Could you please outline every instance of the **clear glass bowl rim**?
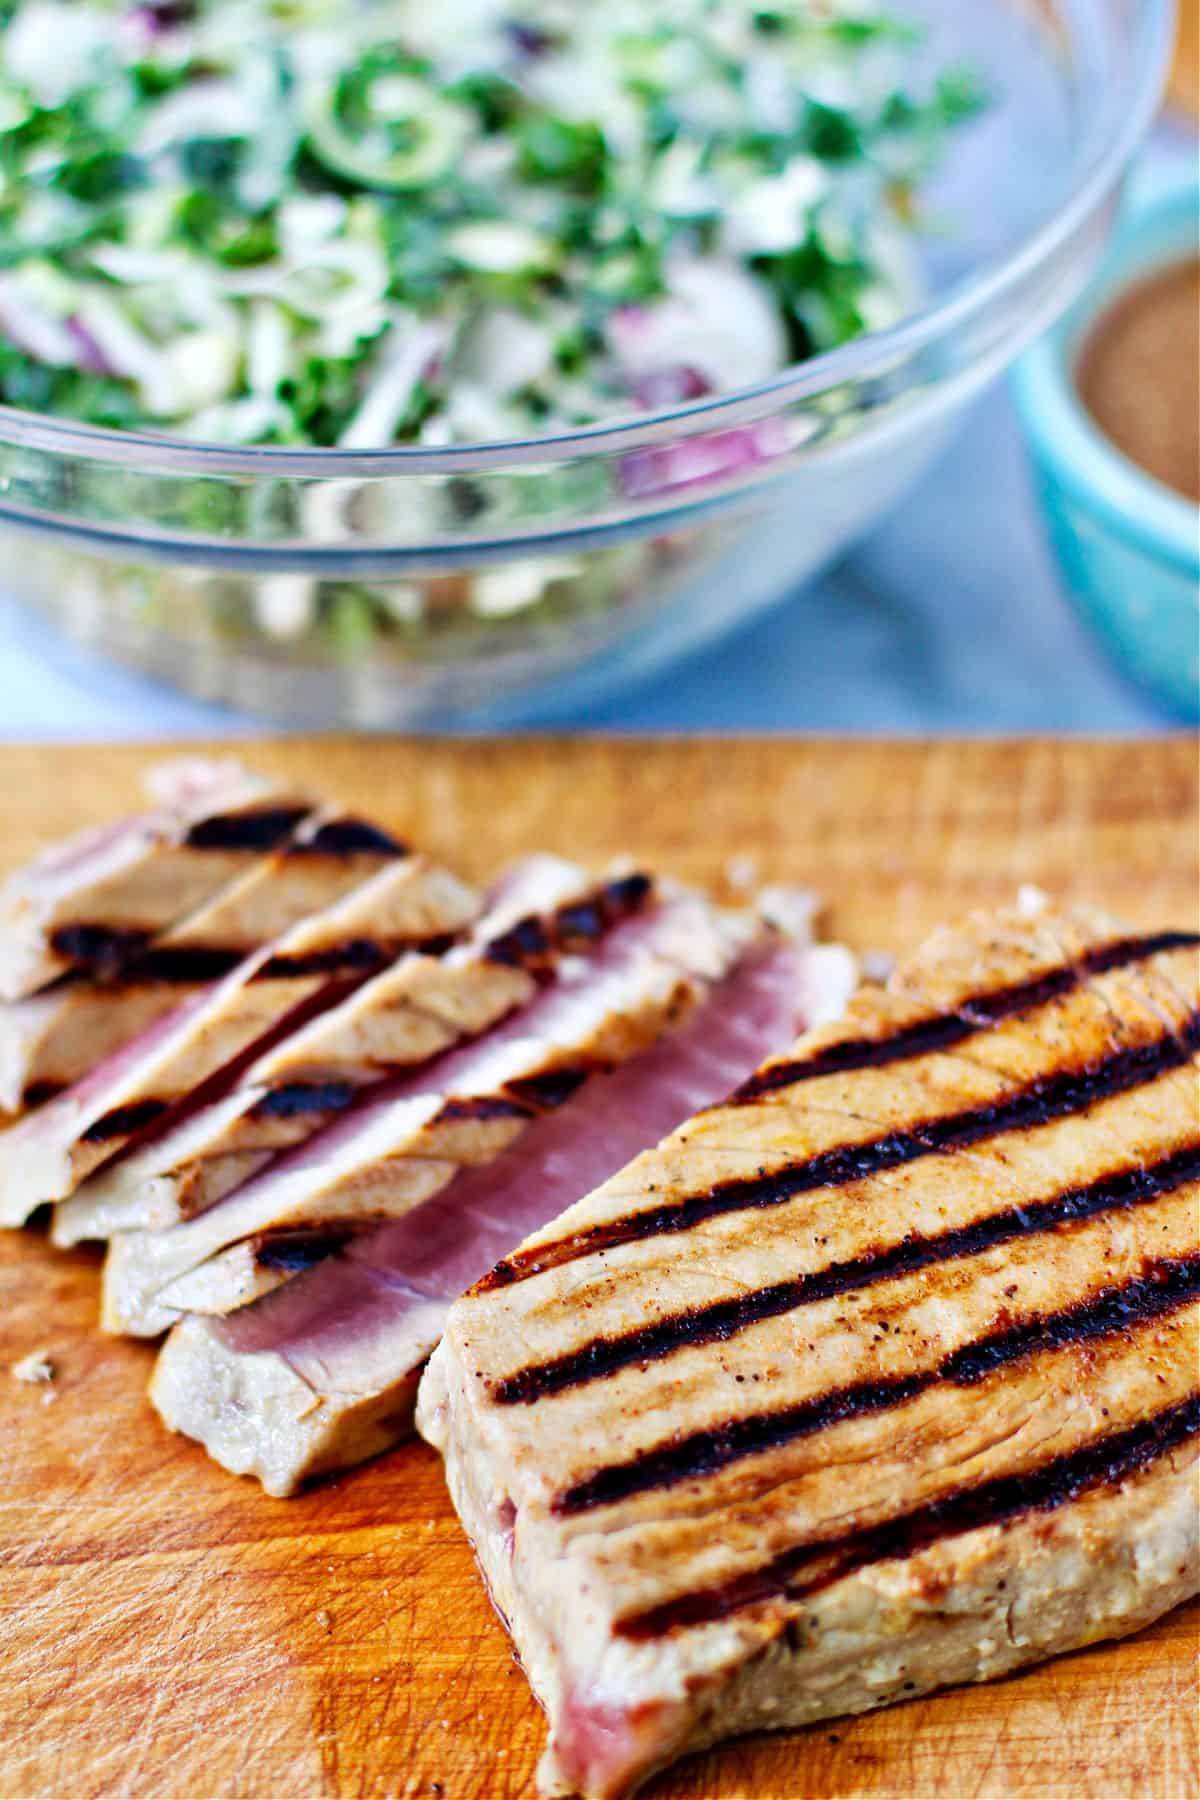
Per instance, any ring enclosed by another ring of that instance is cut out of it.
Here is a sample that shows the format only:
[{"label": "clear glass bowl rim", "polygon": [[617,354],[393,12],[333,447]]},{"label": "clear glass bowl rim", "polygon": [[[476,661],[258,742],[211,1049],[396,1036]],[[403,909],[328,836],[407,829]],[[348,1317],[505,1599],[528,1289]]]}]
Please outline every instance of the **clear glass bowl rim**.
[{"label": "clear glass bowl rim", "polygon": [[676,408],[634,415],[630,420],[517,439],[456,445],[433,450],[409,446],[369,452],[210,444],[158,434],[109,430],[0,405],[0,442],[104,463],[145,465],[149,459],[160,473],[201,476],[284,477],[313,480],[475,474],[527,464],[554,463],[582,454],[622,453],[703,433],[728,429],[867,375],[881,365],[896,366],[1000,304],[1039,265],[1052,258],[1120,178],[1161,98],[1172,49],[1176,11],[1175,0],[1137,0],[1133,43],[1077,151],[1078,172],[1064,203],[1006,258],[971,275],[947,295],[886,330],[874,332],[781,372],[768,381]]}]

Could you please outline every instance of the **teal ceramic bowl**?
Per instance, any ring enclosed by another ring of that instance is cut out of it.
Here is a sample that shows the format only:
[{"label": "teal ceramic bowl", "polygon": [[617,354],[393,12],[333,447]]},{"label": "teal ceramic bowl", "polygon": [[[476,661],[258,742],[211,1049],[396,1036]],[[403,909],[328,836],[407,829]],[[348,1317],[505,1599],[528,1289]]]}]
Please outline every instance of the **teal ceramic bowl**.
[{"label": "teal ceramic bowl", "polygon": [[1017,396],[1032,449],[1037,486],[1052,542],[1071,598],[1123,670],[1173,713],[1192,722],[1200,719],[1200,509],[1138,468],[1103,436],[1081,404],[1073,379],[1079,350],[1093,324],[1127,286],[1196,253],[1200,244],[1200,183],[1191,169],[1135,182],[1115,245],[1095,281],[1067,316],[1022,359],[1015,374]]}]

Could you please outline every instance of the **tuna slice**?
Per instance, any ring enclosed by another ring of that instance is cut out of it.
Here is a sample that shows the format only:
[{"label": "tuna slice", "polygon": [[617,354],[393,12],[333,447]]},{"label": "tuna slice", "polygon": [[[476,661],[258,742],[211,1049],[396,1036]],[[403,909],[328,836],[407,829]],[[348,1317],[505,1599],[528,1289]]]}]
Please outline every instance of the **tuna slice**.
[{"label": "tuna slice", "polygon": [[53,1236],[60,1245],[129,1230],[162,1229],[205,1210],[256,1174],[275,1154],[313,1135],[371,1085],[447,1050],[459,1039],[479,1034],[528,1001],[561,960],[649,902],[653,885],[643,876],[616,877],[590,890],[584,871],[555,857],[532,856],[514,867],[497,886],[469,938],[440,958],[415,952],[397,961],[333,1008],[282,1040],[249,1068],[232,1093],[190,1115],[175,1129],[101,1172],[58,1209]]},{"label": "tuna slice", "polygon": [[222,1321],[192,1315],[175,1328],[160,1355],[150,1394],[167,1424],[199,1439],[224,1467],[257,1476],[269,1492],[285,1496],[310,1477],[369,1458],[409,1433],[419,1370],[437,1340],[451,1299],[525,1235],[692,1111],[724,1094],[768,1052],[790,1042],[810,1002],[838,1012],[854,979],[848,960],[835,946],[804,948],[776,940],[746,946],[726,974],[710,974],[705,996],[676,1027],[608,1073],[597,1073],[487,1163],[457,1171],[440,1193],[400,1219],[354,1239],[336,1255],[272,1295]]},{"label": "tuna slice", "polygon": [[356,818],[324,812],[311,814],[282,847],[255,855],[252,865],[183,921],[157,937],[103,981],[76,974],[44,992],[0,1008],[0,1107],[13,1111],[43,1103],[171,1011],[191,993],[232,970],[247,955],[356,888],[372,874],[409,853],[380,828]]},{"label": "tuna slice", "polygon": [[296,1273],[299,1233],[316,1261],[350,1230],[412,1208],[449,1182],[461,1163],[489,1160],[518,1135],[539,1112],[557,1107],[594,1069],[635,1055],[704,994],[706,981],[724,971],[745,938],[749,921],[715,913],[696,896],[674,894],[604,935],[590,956],[574,958],[537,998],[475,1042],[387,1084],[198,1218],[165,1231],[120,1233],[111,1246],[105,1271],[102,1319],[107,1330],[155,1336],[186,1310],[224,1313],[249,1302]]},{"label": "tuna slice", "polygon": [[[1004,1672],[1066,1649],[1135,1630],[1196,1590],[1200,1144],[1196,1102],[1200,999],[1194,934],[1127,935],[1097,914],[982,915],[939,935],[882,990],[862,990],[840,1023],[813,1033],[527,1240],[454,1305],[420,1388],[418,1428],[443,1453],[451,1494],[550,1725],[541,1792],[617,1800],[675,1758],[735,1733],[797,1725]],[[358,1380],[352,1310],[235,1364],[249,1322],[180,1333],[207,1374],[205,1429],[243,1467],[279,1456],[304,1377],[310,1407]],[[168,1416],[202,1412],[178,1355],[157,1376]],[[273,1427],[257,1441],[230,1413],[244,1394]],[[378,1297],[362,1358],[390,1350]]]},{"label": "tuna slice", "polygon": [[331,1004],[405,946],[461,930],[478,910],[474,895],[453,877],[416,856],[395,860],[338,902],[239,962],[226,976],[199,990],[46,1106],[0,1135],[0,1224],[21,1224],[40,1203],[67,1198],[94,1169],[126,1150],[144,1133],[170,1123],[174,1107],[196,1103],[197,1092],[222,1072],[240,1073],[240,1060],[305,1016],[301,1010]]},{"label": "tuna slice", "polygon": [[17,1000],[76,970],[114,973],[152,937],[203,904],[262,856],[289,838],[310,808],[306,800],[277,792],[233,763],[206,764],[193,760],[156,771],[157,806],[148,813],[76,837],[53,848],[8,878],[0,892],[0,1000]]}]

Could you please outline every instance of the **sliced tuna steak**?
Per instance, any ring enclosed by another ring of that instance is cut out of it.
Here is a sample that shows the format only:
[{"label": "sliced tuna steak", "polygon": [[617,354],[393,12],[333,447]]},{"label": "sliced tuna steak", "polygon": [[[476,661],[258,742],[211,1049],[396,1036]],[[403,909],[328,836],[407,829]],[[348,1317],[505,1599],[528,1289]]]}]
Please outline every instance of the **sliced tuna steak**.
[{"label": "sliced tuna steak", "polygon": [[458,931],[478,910],[474,896],[456,878],[416,857],[394,860],[345,898],[241,961],[224,977],[198,991],[45,1107],[0,1135],[0,1224],[21,1224],[40,1203],[67,1198],[87,1176],[151,1129],[170,1124],[174,1107],[188,1104],[221,1072],[240,1073],[240,1060],[302,1019],[301,1008],[331,1004],[407,945]]},{"label": "sliced tuna steak", "polygon": [[123,1232],[113,1241],[105,1269],[103,1319],[106,1329],[154,1336],[199,1301],[194,1277],[181,1300],[173,1284],[201,1269],[205,1309],[225,1313],[289,1278],[295,1261],[275,1254],[282,1233],[293,1243],[298,1230],[330,1248],[348,1228],[411,1209],[447,1183],[461,1164],[487,1162],[526,1129],[531,1119],[560,1106],[596,1067],[610,1066],[642,1050],[704,995],[706,982],[736,956],[747,922],[713,913],[697,896],[669,894],[644,913],[613,927],[588,956],[577,958],[530,1003],[481,1038],[381,1088],[205,1214],[165,1232]]},{"label": "sliced tuna steak", "polygon": [[251,867],[172,929],[157,936],[113,976],[103,981],[76,975],[44,992],[0,1008],[0,1107],[13,1111],[41,1103],[72,1083],[178,1005],[190,993],[229,972],[248,954],[352,891],[376,871],[409,854],[400,843],[369,822],[329,811],[310,814],[284,846],[256,856]]},{"label": "sliced tuna steak", "polygon": [[789,1043],[802,1020],[800,996],[830,991],[831,978],[846,983],[846,958],[834,947],[804,948],[778,941],[750,944],[723,978],[711,978],[707,996],[675,1030],[610,1073],[597,1074],[487,1164],[461,1170],[438,1196],[370,1235],[355,1237],[342,1252],[274,1294],[223,1321],[191,1316],[173,1331],[159,1357],[151,1395],[167,1423],[198,1438],[227,1468],[256,1475],[271,1493],[290,1494],[307,1478],[375,1455],[408,1433],[419,1370],[438,1337],[451,1299],[534,1227],[683,1118],[730,1089],[772,1048]]},{"label": "sliced tuna steak", "polygon": [[159,771],[160,803],[148,813],[79,836],[48,851],[9,878],[0,892],[0,1000],[22,999],[72,970],[115,974],[149,939],[210,899],[263,855],[287,840],[309,811],[309,801],[276,791],[235,764],[193,762]]},{"label": "sliced tuna steak", "polygon": [[58,1210],[53,1233],[60,1245],[134,1229],[159,1229],[200,1213],[250,1178],[278,1152],[313,1135],[368,1088],[396,1071],[441,1054],[461,1038],[477,1035],[531,999],[566,955],[577,952],[649,903],[653,885],[642,875],[615,877],[596,887],[580,868],[549,856],[530,857],[504,877],[469,937],[441,958],[415,953],[396,962],[335,1007],[284,1039],[249,1068],[236,1090],[97,1176]]},{"label": "sliced tuna steak", "polygon": [[1131,936],[1091,912],[976,917],[899,968],[887,992],[861,990],[841,1023],[811,1034],[506,1256],[453,1308],[420,1390],[418,1428],[443,1453],[453,1498],[551,1726],[541,1791],[617,1800],[676,1757],[737,1732],[801,1724],[985,1676],[1143,1625],[1196,1589],[1200,1135],[1195,1101],[1200,1012],[1194,935]]}]

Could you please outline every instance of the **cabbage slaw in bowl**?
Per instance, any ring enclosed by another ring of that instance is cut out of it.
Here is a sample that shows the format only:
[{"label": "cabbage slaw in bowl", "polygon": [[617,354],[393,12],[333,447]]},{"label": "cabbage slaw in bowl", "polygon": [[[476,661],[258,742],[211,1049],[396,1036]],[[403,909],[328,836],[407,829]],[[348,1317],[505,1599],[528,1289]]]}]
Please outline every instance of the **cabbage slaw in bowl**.
[{"label": "cabbage slaw in bowl", "polygon": [[915,188],[939,154],[948,129],[979,104],[974,81],[953,69],[916,89],[910,64],[919,33],[863,0],[812,0],[776,7],[757,0],[679,0],[667,10],[639,0],[437,0],[0,0],[0,402],[102,426],[148,428],[199,441],[363,449],[492,441],[585,424],[750,385],[863,332],[893,324],[915,300],[906,245]]},{"label": "cabbage slaw in bowl", "polygon": [[[498,442],[460,441],[432,413],[381,449],[328,448],[295,434],[260,443],[193,439],[138,412],[123,431],[0,404],[0,506],[13,588],[89,641],[202,693],[294,719],[394,724],[475,713],[479,703],[583,678],[608,686],[759,607],[829,556],[913,479],[971,393],[1064,304],[1105,230],[1114,184],[1148,116],[1166,39],[1167,0],[1130,14],[1127,0],[1061,0],[1050,0],[1055,36],[1017,0],[987,0],[964,15],[954,0],[902,0],[928,27],[927,42],[858,9],[813,4],[804,9],[836,34],[844,68],[873,69],[889,94],[912,75],[891,123],[909,121],[929,102],[939,114],[905,178],[880,180],[885,142],[862,129],[821,142],[831,193],[801,214],[806,255],[788,263],[788,280],[826,268],[809,243],[830,228],[832,206],[875,192],[884,209],[873,242],[883,245],[892,311],[917,315],[883,330],[842,325],[852,340],[733,390],[703,368],[704,349],[736,343],[750,308],[706,331],[694,293],[605,294],[592,314],[587,364],[553,372],[589,386],[589,424],[567,427],[544,395],[517,390],[519,430]],[[536,326],[548,317],[497,271],[457,272],[417,317],[440,324],[472,282],[468,340],[481,305]],[[659,271],[733,263],[694,222],[672,225]],[[988,108],[938,161],[948,122],[975,104],[970,84],[945,73],[961,65],[988,71]],[[336,106],[343,124],[377,156],[390,149],[352,95]],[[154,22],[164,44],[210,15],[235,16],[238,0]],[[420,214],[402,189],[348,190],[340,198]],[[731,266],[778,300],[769,249]],[[825,86],[806,125],[855,108],[844,84]],[[639,337],[654,349],[648,388],[617,356]],[[422,377],[456,375],[440,399],[466,391],[456,345]],[[788,334],[818,327],[822,310],[783,299]],[[831,293],[858,294],[862,259],[843,255]],[[297,168],[306,202],[315,183],[333,183],[305,148]],[[345,402],[358,402],[374,371],[368,341]],[[326,9],[297,4],[277,11],[294,32]],[[523,293],[562,295],[561,276],[540,274]],[[437,8],[438,18],[496,17],[496,8]],[[766,7],[753,11],[755,40],[779,33]],[[555,53],[527,32],[519,50],[541,62]],[[89,6],[74,8],[116,18],[162,10]],[[911,287],[918,249],[930,286]],[[670,331],[644,330],[665,312]]]}]

